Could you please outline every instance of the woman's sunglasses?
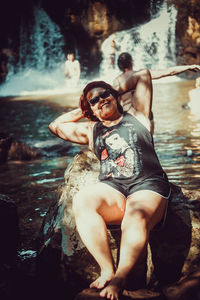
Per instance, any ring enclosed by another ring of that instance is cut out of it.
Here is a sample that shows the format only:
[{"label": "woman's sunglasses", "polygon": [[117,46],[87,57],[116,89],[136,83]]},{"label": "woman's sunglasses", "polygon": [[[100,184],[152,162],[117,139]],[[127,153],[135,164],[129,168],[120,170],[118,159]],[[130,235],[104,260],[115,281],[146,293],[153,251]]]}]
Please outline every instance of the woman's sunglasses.
[{"label": "woman's sunglasses", "polygon": [[100,98],[105,99],[110,96],[111,93],[110,90],[106,90],[97,96],[89,100],[88,101],[89,104],[93,106],[99,102]]}]

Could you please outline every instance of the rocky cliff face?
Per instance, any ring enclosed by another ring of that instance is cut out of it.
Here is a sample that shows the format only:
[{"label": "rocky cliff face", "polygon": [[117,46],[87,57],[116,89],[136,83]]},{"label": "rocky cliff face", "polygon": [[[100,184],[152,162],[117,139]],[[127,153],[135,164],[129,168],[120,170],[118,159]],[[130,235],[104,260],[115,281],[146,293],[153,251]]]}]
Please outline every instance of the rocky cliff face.
[{"label": "rocky cliff face", "polygon": [[135,24],[144,22],[150,19],[151,11],[151,6],[154,7],[155,0],[151,1],[147,0],[134,1],[128,0],[112,0],[108,1],[104,0],[90,0],[88,1],[84,0],[80,1],[80,0],[69,1],[57,10],[55,14],[55,7],[49,5],[49,1],[43,0],[42,4],[44,8],[54,21],[62,27],[65,38],[68,42],[68,45],[66,51],[73,50],[76,46],[79,50],[79,54],[82,59],[82,61],[87,60],[87,66],[97,66],[101,59],[101,54],[100,47],[103,41],[111,34],[116,31],[130,28]]},{"label": "rocky cliff face", "polygon": [[182,0],[173,0],[169,1],[174,4],[178,10],[176,28],[177,48],[177,59],[178,63],[189,64],[200,64],[200,2],[197,0],[190,0],[186,1]]},{"label": "rocky cliff face", "polygon": [[[114,32],[117,31],[130,28],[135,25],[148,21],[157,10],[162,3],[166,1],[170,5],[174,5],[177,9],[176,36],[177,47],[176,56],[178,64],[200,64],[200,4],[199,0],[165,0],[155,1],[143,0],[139,1],[123,0],[112,0],[108,1],[104,0],[97,0],[83,1],[75,0],[69,2],[68,6],[65,6],[64,10],[63,27],[64,25],[66,35],[71,35],[71,40],[75,40],[82,56],[87,56],[88,50],[90,53],[91,63],[94,58],[96,65],[101,59],[100,46],[105,38]],[[43,5],[52,16],[52,12],[46,0],[43,0]]]}]

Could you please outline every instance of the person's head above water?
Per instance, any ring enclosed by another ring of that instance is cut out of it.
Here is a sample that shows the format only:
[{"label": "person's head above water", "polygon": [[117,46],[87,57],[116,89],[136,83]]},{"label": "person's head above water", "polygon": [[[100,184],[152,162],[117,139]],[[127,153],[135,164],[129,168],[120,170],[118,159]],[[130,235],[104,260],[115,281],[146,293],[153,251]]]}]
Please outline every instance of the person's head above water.
[{"label": "person's head above water", "polygon": [[[83,90],[83,92],[80,98],[80,106],[84,114],[84,116],[90,120],[94,121],[98,121],[99,120],[94,114],[91,108],[91,106],[92,106],[96,105],[101,98],[104,99],[108,98],[111,95],[115,98],[117,103],[117,107],[120,113],[123,113],[123,109],[122,107],[117,100],[119,95],[117,91],[109,84],[103,81],[93,81],[86,85],[86,86]],[[101,88],[103,89],[99,95],[88,101],[88,99],[87,97],[89,92],[93,89],[95,89],[96,88]]]},{"label": "person's head above water", "polygon": [[120,70],[123,71],[126,69],[128,69],[132,68],[133,60],[132,61],[132,57],[128,52],[124,52],[119,55],[117,63]]},{"label": "person's head above water", "polygon": [[68,52],[67,54],[67,58],[68,60],[73,62],[75,60],[75,56],[73,52]]}]

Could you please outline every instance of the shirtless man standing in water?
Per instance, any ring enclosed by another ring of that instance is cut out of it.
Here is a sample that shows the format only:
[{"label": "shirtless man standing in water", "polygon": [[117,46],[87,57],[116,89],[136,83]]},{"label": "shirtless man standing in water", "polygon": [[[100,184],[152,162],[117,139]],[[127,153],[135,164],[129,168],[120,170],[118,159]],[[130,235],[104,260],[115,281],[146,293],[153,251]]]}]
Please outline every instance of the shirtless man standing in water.
[{"label": "shirtless man standing in water", "polygon": [[[135,73],[137,72],[133,70],[133,60],[131,55],[128,52],[124,52],[119,55],[118,60],[118,66],[122,73],[114,79],[113,83],[113,87],[121,94],[120,99],[120,103],[122,106],[124,111],[128,111],[131,106],[134,102],[134,91],[133,89],[123,92],[126,84]],[[181,66],[175,66],[171,67],[161,70],[149,70],[151,75],[152,80],[153,79],[161,79],[159,78],[170,76],[177,75],[184,72],[189,70],[192,71],[200,71],[200,66],[198,65],[183,65]],[[150,115],[151,125],[151,132],[153,135],[154,129],[154,125],[153,114],[151,111]]]}]

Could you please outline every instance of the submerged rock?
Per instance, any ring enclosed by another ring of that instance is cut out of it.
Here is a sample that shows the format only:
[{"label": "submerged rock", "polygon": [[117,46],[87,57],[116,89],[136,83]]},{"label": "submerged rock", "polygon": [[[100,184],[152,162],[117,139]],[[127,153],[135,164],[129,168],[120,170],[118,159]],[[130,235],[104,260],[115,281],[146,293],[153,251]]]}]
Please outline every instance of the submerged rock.
[{"label": "submerged rock", "polygon": [[[185,279],[193,272],[198,272],[200,264],[200,192],[187,191],[176,186],[172,185],[172,195],[168,210],[166,221],[164,227],[151,232],[146,259],[130,274],[126,288],[125,294],[132,290],[148,288],[151,289],[157,287],[162,288],[176,282],[185,275]],[[65,179],[65,184],[61,187],[57,202],[50,207],[41,229],[38,251],[38,263],[44,262],[44,257],[47,264],[52,260],[52,251],[56,252],[59,257],[57,261],[59,265],[61,278],[65,281],[69,290],[73,290],[74,295],[84,289],[88,287],[89,283],[99,276],[99,267],[81,241],[77,231],[72,213],[72,200],[77,191],[83,187],[88,186],[98,180],[99,167],[99,163],[94,154],[89,151],[84,151],[76,155],[71,163],[66,170],[64,175]],[[120,228],[116,226],[107,228],[115,263],[117,264],[120,238]]]},{"label": "submerged rock", "polygon": [[1,164],[7,161],[8,155],[9,150],[12,142],[12,138],[6,134],[2,133],[0,133],[0,164]]},{"label": "submerged rock", "polygon": [[20,161],[35,159],[41,157],[41,152],[37,149],[35,147],[31,147],[24,143],[25,142],[18,141],[13,138],[7,134],[5,133],[0,133],[0,164],[7,162],[7,160],[22,160]]},{"label": "submerged rock", "polygon": [[31,147],[24,143],[20,141],[12,140],[12,142],[8,152],[8,159],[11,160],[20,160],[22,161],[35,159],[41,157],[41,154],[39,150],[33,147]]}]

